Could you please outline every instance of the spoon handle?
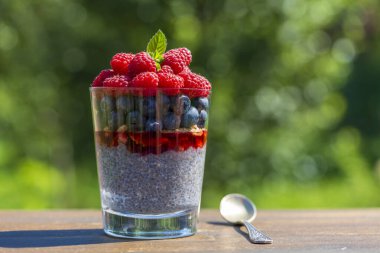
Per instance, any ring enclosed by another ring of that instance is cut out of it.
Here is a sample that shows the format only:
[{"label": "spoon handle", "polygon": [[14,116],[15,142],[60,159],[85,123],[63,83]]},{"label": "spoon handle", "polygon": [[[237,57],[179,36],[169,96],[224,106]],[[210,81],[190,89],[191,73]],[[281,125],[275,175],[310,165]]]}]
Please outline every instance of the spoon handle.
[{"label": "spoon handle", "polygon": [[247,229],[248,231],[249,237],[251,242],[257,244],[269,244],[273,243],[273,240],[269,237],[255,228],[252,224],[247,221],[243,221],[243,223]]}]

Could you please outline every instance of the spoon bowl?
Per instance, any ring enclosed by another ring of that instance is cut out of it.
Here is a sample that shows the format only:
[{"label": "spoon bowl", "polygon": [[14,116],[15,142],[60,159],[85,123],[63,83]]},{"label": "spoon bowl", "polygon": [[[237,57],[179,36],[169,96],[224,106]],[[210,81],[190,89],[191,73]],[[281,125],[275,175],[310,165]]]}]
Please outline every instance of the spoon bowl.
[{"label": "spoon bowl", "polygon": [[220,207],[220,212],[222,216],[227,222],[235,224],[243,224],[244,221],[252,222],[255,218],[257,214],[257,210],[255,205],[248,198],[243,195],[239,194],[228,194],[221,200]]},{"label": "spoon bowl", "polygon": [[274,241],[268,236],[255,228],[251,223],[255,218],[257,214],[257,210],[256,207],[250,199],[243,195],[239,194],[228,194],[221,200],[220,207],[220,212],[222,217],[228,222],[237,225],[243,225],[247,228],[250,241],[256,244],[270,244]]}]

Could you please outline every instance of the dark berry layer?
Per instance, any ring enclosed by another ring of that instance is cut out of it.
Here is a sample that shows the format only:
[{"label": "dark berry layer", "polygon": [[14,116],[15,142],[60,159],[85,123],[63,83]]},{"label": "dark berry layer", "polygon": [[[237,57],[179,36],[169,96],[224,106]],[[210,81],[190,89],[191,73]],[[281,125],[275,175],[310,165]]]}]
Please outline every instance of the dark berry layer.
[{"label": "dark berry layer", "polygon": [[205,146],[207,139],[207,130],[203,129],[198,129],[191,131],[170,131],[158,132],[160,131],[152,132],[135,132],[99,131],[95,132],[95,136],[97,144],[112,147],[116,147],[119,145],[126,145],[128,151],[133,153],[148,154],[159,154],[171,150],[180,152],[189,149],[190,147],[195,148],[201,148]]}]

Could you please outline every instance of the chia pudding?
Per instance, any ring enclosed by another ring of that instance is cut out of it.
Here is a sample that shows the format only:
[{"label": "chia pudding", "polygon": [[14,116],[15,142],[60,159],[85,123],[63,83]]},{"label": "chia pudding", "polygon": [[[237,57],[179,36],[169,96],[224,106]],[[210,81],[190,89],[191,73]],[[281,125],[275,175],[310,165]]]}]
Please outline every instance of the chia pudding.
[{"label": "chia pudding", "polygon": [[155,214],[169,213],[186,210],[194,210],[198,209],[201,193],[206,147],[198,149],[190,148],[184,152],[169,151],[158,155],[154,154],[142,155],[129,152],[123,144],[116,147],[110,147],[98,145],[96,146],[99,170],[99,177],[101,188],[102,207],[106,210],[111,210],[124,213]]}]

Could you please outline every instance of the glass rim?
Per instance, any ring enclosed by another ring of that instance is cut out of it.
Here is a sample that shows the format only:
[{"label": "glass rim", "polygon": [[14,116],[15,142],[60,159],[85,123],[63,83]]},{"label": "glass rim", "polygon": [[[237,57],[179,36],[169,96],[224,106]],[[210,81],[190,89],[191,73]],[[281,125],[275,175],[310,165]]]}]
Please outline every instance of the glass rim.
[{"label": "glass rim", "polygon": [[149,91],[156,90],[180,90],[199,91],[207,91],[211,93],[212,89],[193,88],[174,88],[158,87],[154,88],[136,87],[89,87],[89,89],[90,91],[105,90],[120,91],[125,90],[136,90],[140,91],[151,90]]}]

